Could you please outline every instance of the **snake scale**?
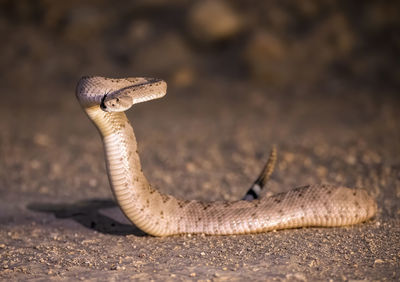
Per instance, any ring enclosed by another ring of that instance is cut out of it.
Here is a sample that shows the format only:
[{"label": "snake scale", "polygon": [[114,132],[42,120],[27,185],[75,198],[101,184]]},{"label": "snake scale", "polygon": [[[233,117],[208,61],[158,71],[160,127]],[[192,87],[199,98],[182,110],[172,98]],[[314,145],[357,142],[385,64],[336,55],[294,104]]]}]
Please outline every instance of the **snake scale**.
[{"label": "snake scale", "polygon": [[149,183],[142,171],[137,144],[133,129],[124,112],[134,104],[162,97],[166,94],[167,85],[163,80],[137,77],[116,79],[96,76],[80,78],[76,90],[76,95],[82,107],[99,130],[104,144],[106,165],[112,191],[120,207],[129,220],[144,232],[156,236],[164,236],[188,233],[199,233],[217,235],[241,234],[263,232],[280,229],[313,226],[343,226],[362,222],[374,216],[377,210],[377,206],[373,198],[369,196],[365,190],[325,185],[312,185],[295,188],[291,191],[257,199],[248,198],[249,194],[256,194],[255,188],[260,190],[271,167],[271,160],[246,196],[247,200],[241,200],[232,202],[220,201],[210,203],[193,200],[180,200],[170,195],[164,194],[154,189]]}]

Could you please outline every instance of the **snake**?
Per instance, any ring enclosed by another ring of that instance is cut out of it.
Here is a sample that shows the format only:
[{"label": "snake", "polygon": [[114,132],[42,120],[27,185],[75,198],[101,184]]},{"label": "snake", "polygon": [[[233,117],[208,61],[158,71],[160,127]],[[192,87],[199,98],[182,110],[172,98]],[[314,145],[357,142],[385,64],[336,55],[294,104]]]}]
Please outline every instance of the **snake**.
[{"label": "snake", "polygon": [[183,234],[227,235],[257,233],[290,228],[311,227],[334,227],[358,224],[373,218],[377,211],[377,204],[365,189],[356,189],[325,184],[317,184],[298,187],[286,192],[258,197],[273,168],[276,157],[276,151],[272,150],[271,156],[260,175],[251,187],[243,199],[234,201],[220,201],[208,202],[193,200],[179,199],[171,195],[160,192],[151,185],[143,173],[136,139],[133,128],[125,113],[129,109],[135,104],[163,97],[167,90],[167,84],[164,80],[144,77],[110,78],[98,76],[84,76],[79,81],[76,88],[76,96],[81,106],[100,133],[104,147],[107,174],[113,194],[122,212],[133,224],[146,233],[153,236],[165,236]]}]

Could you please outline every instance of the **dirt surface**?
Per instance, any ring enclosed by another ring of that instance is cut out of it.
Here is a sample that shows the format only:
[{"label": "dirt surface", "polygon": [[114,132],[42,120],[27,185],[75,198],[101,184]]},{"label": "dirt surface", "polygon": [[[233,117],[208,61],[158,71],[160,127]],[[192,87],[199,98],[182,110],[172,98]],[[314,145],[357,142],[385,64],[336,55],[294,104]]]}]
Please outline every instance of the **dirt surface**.
[{"label": "dirt surface", "polygon": [[[254,7],[240,1],[224,2],[218,7],[202,7],[183,1],[151,1],[151,5],[138,1],[124,8],[112,10],[112,4],[102,0],[97,7],[89,1],[70,1],[62,6],[47,1],[3,1],[0,29],[6,43],[1,47],[0,160],[0,280],[105,280],[247,280],[400,280],[400,103],[398,81],[400,72],[393,59],[398,41],[380,42],[381,34],[390,35],[398,24],[391,17],[392,6],[371,1],[357,11],[359,23],[354,16],[354,9],[343,4],[313,4],[297,7],[271,2],[269,7]],[[105,170],[102,144],[98,134],[79,106],[74,95],[75,84],[83,73],[113,76],[158,76],[166,79],[169,84],[167,96],[160,100],[137,105],[127,113],[136,131],[144,171],[149,180],[161,190],[185,199],[218,200],[235,200],[241,198],[267,159],[272,143],[278,146],[278,163],[268,187],[268,193],[276,193],[309,183],[327,183],[367,189],[377,200],[379,211],[375,219],[359,225],[342,228],[308,228],[238,236],[179,236],[157,238],[146,235],[126,220],[113,200]],[[208,26],[208,8],[231,24],[216,28]],[[324,40],[326,32],[336,45]],[[294,20],[302,29],[293,29]],[[257,9],[271,12],[259,15]]]}]

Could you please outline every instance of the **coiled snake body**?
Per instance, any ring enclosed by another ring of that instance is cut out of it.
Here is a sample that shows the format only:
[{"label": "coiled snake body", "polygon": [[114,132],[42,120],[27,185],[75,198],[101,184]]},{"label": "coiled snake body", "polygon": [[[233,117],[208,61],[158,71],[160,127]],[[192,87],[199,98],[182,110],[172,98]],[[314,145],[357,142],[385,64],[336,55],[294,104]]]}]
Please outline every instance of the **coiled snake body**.
[{"label": "coiled snake body", "polygon": [[[207,203],[194,200],[190,201],[180,200],[172,196],[164,194],[152,188],[142,171],[135,137],[132,126],[123,111],[129,109],[133,104],[162,97],[166,94],[166,83],[162,80],[147,78],[132,78],[114,79],[102,77],[83,77],[77,84],[76,95],[81,105],[100,132],[104,145],[107,170],[112,190],[121,209],[130,221],[147,233],[156,236],[163,236],[186,233],[223,234],[238,234],[262,232],[279,229],[309,226],[339,226],[360,223],[375,215],[377,208],[376,203],[364,190],[324,185],[312,185],[297,188],[288,192],[250,201],[246,200],[227,202],[222,201]],[[270,166],[266,165],[263,172],[250,190],[246,198],[264,185]]]}]

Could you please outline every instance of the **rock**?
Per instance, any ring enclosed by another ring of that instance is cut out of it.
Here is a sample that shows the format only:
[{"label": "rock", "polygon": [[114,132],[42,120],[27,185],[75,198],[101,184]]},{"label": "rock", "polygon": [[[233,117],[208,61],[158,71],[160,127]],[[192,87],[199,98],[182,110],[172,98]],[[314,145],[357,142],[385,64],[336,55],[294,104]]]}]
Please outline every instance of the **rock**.
[{"label": "rock", "polygon": [[244,28],[244,22],[241,16],[234,10],[231,7],[228,3],[224,1],[207,0],[197,2],[189,11],[187,20],[189,32],[193,38],[203,43],[212,43],[234,37]]}]

